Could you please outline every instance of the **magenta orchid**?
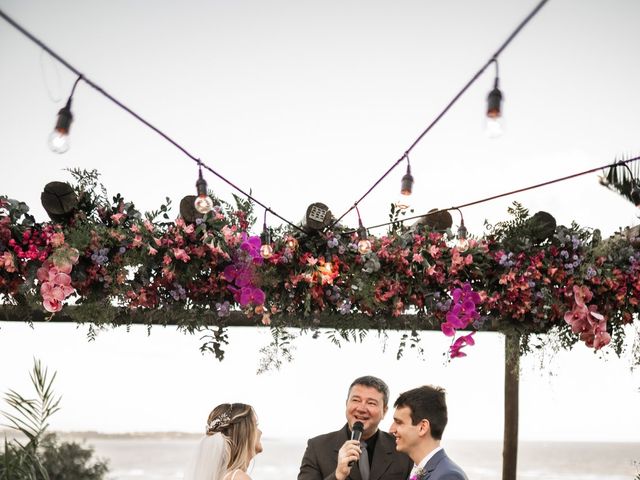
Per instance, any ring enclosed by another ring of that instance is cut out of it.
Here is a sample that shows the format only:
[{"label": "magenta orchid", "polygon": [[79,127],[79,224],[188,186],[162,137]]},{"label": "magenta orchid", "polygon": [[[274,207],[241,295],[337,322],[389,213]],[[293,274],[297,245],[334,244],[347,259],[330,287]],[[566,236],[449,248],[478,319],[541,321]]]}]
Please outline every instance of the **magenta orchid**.
[{"label": "magenta orchid", "polygon": [[476,332],[471,332],[470,334],[460,337],[455,340],[451,346],[449,350],[451,359],[452,358],[466,357],[466,353],[462,352],[461,349],[468,345],[472,347],[475,343],[473,336]]}]

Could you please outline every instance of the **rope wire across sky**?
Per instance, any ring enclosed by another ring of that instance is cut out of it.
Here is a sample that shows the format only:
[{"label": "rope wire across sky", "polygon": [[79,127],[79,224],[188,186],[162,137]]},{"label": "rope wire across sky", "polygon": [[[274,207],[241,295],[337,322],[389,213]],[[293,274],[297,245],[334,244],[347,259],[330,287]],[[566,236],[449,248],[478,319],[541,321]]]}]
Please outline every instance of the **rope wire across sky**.
[{"label": "rope wire across sky", "polygon": [[[45,51],[69,70],[78,76],[75,86],[81,80],[149,128],[182,152],[186,157],[195,162],[200,167],[210,172],[241,194],[265,210],[281,220],[296,230],[305,232],[300,226],[288,220],[241,188],[201,160],[163,131],[152,124],[139,114],[107,92],[97,84],[89,79],[57,53],[6,14],[0,9],[0,17]],[[524,27],[540,10],[549,0],[542,0],[537,5],[508,37],[499,48],[482,67],[464,86],[426,128],[422,132],[403,154],[346,212],[332,222],[331,226],[335,226],[343,218],[360,204],[388,175],[391,171],[405,159],[409,162],[409,155],[414,148],[451,108],[469,88],[485,71],[493,63],[497,63],[498,57]],[[638,160],[640,156],[626,160],[617,162],[527,187],[488,197],[438,211],[451,210],[458,210],[462,208],[486,202],[517,193],[542,187],[550,184],[568,180],[583,175],[620,164],[624,164]],[[401,222],[422,217],[423,214],[397,220]],[[391,222],[367,227],[372,228],[388,225],[396,222]]]}]

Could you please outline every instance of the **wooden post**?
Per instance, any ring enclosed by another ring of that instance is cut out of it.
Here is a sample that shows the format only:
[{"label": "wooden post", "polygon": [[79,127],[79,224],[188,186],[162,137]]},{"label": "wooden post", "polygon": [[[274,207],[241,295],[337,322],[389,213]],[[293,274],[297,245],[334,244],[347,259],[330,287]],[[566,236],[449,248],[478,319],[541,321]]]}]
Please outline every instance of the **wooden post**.
[{"label": "wooden post", "polygon": [[520,334],[517,332],[510,332],[505,335],[505,340],[504,413],[503,461],[503,467],[502,480],[516,480],[517,476],[518,429],[519,405],[519,363],[520,355],[519,351],[520,343]]}]

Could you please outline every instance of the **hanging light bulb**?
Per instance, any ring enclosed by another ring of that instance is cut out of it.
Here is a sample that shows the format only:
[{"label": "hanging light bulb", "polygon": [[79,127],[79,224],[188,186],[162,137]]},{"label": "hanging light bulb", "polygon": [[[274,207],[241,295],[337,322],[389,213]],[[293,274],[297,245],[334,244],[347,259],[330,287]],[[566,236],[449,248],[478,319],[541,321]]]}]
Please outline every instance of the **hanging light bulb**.
[{"label": "hanging light bulb", "polygon": [[286,247],[291,250],[294,251],[296,250],[298,246],[298,242],[296,238],[292,236],[288,236],[285,242]]},{"label": "hanging light bulb", "polygon": [[494,83],[494,88],[489,93],[487,97],[487,112],[486,133],[491,138],[495,138],[499,136],[503,133],[503,124],[501,106],[503,96],[499,88],[498,63],[494,58],[496,69],[496,75]]},{"label": "hanging light bulb", "polygon": [[54,129],[50,135],[49,134],[48,143],[49,147],[53,152],[61,154],[69,150],[69,134],[70,126],[73,120],[73,116],[71,110],[72,99],[77,85],[82,78],[81,74],[76,80],[74,84],[70,95],[65,106],[59,110],[56,124]]},{"label": "hanging light bulb", "polygon": [[199,177],[196,183],[197,196],[194,202],[194,206],[197,211],[202,214],[207,214],[212,210],[214,206],[213,201],[207,192],[207,184],[203,177],[201,166],[199,169]]},{"label": "hanging light bulb", "polygon": [[267,226],[266,221],[266,211],[265,209],[263,227],[263,231],[261,235],[261,240],[260,255],[265,259],[270,258],[273,254],[273,248],[271,245],[271,238],[270,231]]},{"label": "hanging light bulb", "polygon": [[467,228],[465,227],[463,218],[461,218],[461,223],[458,229],[457,234],[457,241],[456,248],[462,252],[466,251],[469,247],[469,242],[467,238],[468,232]]},{"label": "hanging light bulb", "polygon": [[409,158],[405,153],[405,157],[407,160],[407,167],[406,172],[401,181],[401,197],[396,201],[395,205],[398,210],[404,210],[409,208],[409,201],[408,197],[412,195],[412,188],[414,181],[410,167]]},{"label": "hanging light bulb", "polygon": [[71,111],[71,97],[68,101],[64,108],[59,110],[56,125],[49,137],[48,142],[49,147],[53,152],[61,154],[69,150],[69,131],[73,118]]},{"label": "hanging light bulb", "polygon": [[266,259],[270,258],[273,254],[273,249],[271,245],[269,244],[262,244],[260,248],[260,255],[265,259]]},{"label": "hanging light bulb", "polygon": [[411,174],[410,164],[408,162],[406,172],[401,181],[401,194],[405,196],[410,196],[412,193],[412,188],[414,181],[413,177]]},{"label": "hanging light bulb", "polygon": [[358,229],[358,234],[359,240],[357,246],[358,252],[363,255],[368,253],[372,251],[372,246],[370,241],[367,237],[367,232],[362,223]]}]

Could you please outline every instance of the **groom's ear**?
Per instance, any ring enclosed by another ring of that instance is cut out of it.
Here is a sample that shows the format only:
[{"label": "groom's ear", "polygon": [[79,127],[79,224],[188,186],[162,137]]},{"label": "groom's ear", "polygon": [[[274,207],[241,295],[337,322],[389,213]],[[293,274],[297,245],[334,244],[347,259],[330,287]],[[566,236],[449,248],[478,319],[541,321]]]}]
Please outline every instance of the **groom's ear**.
[{"label": "groom's ear", "polygon": [[418,435],[420,436],[424,436],[428,434],[430,435],[430,424],[429,420],[425,419],[423,419],[419,422],[418,429]]},{"label": "groom's ear", "polygon": [[385,416],[388,410],[388,405],[384,405],[383,410],[383,417]]}]

